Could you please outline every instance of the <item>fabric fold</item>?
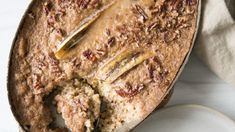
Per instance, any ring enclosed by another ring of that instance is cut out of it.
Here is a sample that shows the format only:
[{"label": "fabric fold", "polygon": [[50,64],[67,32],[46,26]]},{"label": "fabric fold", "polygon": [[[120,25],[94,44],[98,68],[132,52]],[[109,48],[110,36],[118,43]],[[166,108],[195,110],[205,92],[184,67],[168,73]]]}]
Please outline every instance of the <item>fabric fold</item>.
[{"label": "fabric fold", "polygon": [[203,3],[202,10],[201,28],[198,35],[197,41],[195,47],[196,52],[201,60],[207,64],[209,68],[221,78],[227,82],[235,86],[235,22],[233,18],[234,12],[230,12],[235,10],[235,0],[202,0]]}]

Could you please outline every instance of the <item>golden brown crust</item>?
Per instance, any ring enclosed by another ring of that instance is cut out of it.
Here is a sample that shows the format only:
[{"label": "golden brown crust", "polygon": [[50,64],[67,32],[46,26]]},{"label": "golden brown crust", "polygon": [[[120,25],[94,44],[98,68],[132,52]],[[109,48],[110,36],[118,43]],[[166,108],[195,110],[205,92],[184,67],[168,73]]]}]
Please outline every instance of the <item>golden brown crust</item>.
[{"label": "golden brown crust", "polygon": [[[65,82],[76,77],[81,77],[87,81],[99,95],[106,104],[106,109],[100,112],[99,128],[103,131],[109,131],[128,130],[142,120],[158,106],[166,95],[192,45],[193,38],[196,30],[197,14],[197,0],[138,0],[134,1],[130,0],[120,0],[115,2],[112,6],[102,13],[100,17],[89,27],[84,38],[61,59],[56,58],[54,54],[62,40],[72,33],[82,23],[84,19],[111,3],[111,0],[58,0],[54,1],[44,0],[43,1],[35,0],[27,13],[14,45],[10,68],[10,98],[16,117],[25,129],[32,131],[54,131],[48,127],[53,120],[49,107],[45,104],[44,99],[54,90],[56,86],[63,86]],[[74,109],[71,105],[66,103],[70,100],[59,94],[57,98],[58,109],[61,113],[61,109]],[[65,119],[71,120],[71,115]],[[84,126],[83,122],[77,127]],[[77,125],[71,125],[74,129]]]}]

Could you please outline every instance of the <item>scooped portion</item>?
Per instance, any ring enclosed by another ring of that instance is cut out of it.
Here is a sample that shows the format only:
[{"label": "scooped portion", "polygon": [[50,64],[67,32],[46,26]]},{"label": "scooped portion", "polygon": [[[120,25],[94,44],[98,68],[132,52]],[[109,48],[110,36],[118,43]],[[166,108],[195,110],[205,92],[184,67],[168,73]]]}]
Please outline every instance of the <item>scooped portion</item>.
[{"label": "scooped portion", "polygon": [[59,114],[60,112],[62,116],[68,129],[69,129],[73,132],[90,132],[94,130],[94,125],[95,123],[98,119],[100,111],[100,105],[101,103],[99,95],[94,92],[94,91],[88,84],[84,83],[77,79],[75,79],[70,83],[66,83],[62,90],[61,94],[59,94],[55,97],[55,101],[57,105],[57,110]]}]

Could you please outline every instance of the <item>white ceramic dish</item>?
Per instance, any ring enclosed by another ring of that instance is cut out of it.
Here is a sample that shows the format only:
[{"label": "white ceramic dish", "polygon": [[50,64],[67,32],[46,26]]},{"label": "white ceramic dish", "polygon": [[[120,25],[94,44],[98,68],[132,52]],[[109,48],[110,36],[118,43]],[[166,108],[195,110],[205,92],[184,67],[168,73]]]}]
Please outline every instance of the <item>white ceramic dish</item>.
[{"label": "white ceramic dish", "polygon": [[135,129],[134,132],[235,132],[235,122],[230,119],[226,116],[221,113],[214,110],[213,109],[198,105],[180,105],[178,106],[174,106],[166,108],[165,108],[154,113]]}]

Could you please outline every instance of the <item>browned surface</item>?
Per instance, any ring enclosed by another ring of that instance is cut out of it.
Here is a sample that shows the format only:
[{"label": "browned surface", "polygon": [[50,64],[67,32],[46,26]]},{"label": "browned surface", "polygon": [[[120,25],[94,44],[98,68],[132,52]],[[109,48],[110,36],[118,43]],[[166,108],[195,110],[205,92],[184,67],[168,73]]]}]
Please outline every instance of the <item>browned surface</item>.
[{"label": "browned surface", "polygon": [[[196,0],[159,0],[155,2],[154,0],[118,0],[111,8],[107,9],[89,29],[84,39],[78,44],[61,60],[56,59],[54,53],[62,40],[74,30],[76,29],[83,19],[89,16],[112,1],[106,0],[57,0],[52,2],[45,0],[35,0],[26,17],[17,37],[13,51],[10,67],[10,88],[10,99],[17,119],[24,128],[33,131],[49,131],[49,125],[52,121],[51,111],[45,103],[44,98],[58,86],[63,86],[65,81],[70,80],[78,76],[84,79],[93,86],[95,91],[102,97],[102,101],[106,102],[106,109],[101,112],[99,124],[99,128],[103,131],[107,131],[124,130],[134,126],[143,119],[158,106],[175,77],[187,54],[192,45],[191,44],[196,28],[197,4]],[[108,69],[105,76],[98,74],[101,68],[111,61],[117,59],[118,54],[122,54],[124,50],[134,50],[153,54],[153,56],[144,59],[124,72],[107,84],[106,81],[129,65],[133,59],[132,56],[138,59],[138,55],[133,54],[126,57],[129,59],[120,61],[112,70]],[[61,98],[57,100],[57,104],[63,109],[69,110],[75,108],[63,103],[63,99],[67,100],[61,94]],[[72,125],[73,128],[84,126],[84,122],[80,116],[77,125]],[[67,119],[71,120],[73,115],[69,115]],[[73,124],[72,120],[66,124]]]}]

